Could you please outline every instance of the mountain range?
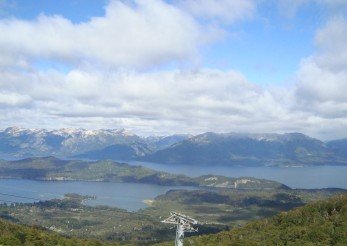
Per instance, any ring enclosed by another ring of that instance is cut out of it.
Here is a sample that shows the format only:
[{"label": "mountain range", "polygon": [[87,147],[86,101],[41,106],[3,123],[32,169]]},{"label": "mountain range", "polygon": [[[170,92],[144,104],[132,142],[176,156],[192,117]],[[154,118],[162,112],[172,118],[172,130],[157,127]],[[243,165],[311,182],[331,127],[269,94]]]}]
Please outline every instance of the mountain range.
[{"label": "mountain range", "polygon": [[266,165],[270,166],[287,165],[347,165],[346,155],[347,151],[346,147],[347,143],[347,139],[335,141],[325,143],[317,139],[312,138],[300,133],[272,134],[239,134],[235,133],[221,134],[208,132],[190,138],[177,143],[165,149],[151,153],[139,158],[145,161],[172,164],[209,165],[230,165],[251,166]]},{"label": "mountain range", "polygon": [[188,134],[182,135],[160,136],[141,137],[124,129],[102,129],[98,130],[70,129],[49,130],[41,129],[28,129],[16,127],[10,127],[0,132],[0,159],[18,159],[36,156],[54,156],[62,158],[71,158],[99,160],[108,159],[129,161],[135,160],[169,164],[202,165],[266,166],[292,166],[315,165],[347,165],[347,139],[342,139],[324,142],[300,133],[268,134],[213,133],[209,132],[193,136]]}]

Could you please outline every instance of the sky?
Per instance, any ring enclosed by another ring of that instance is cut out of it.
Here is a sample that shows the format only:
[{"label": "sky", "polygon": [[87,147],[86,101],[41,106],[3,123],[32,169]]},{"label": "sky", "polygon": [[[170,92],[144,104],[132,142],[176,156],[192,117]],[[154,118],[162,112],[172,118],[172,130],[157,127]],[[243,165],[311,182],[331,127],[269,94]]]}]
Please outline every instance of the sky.
[{"label": "sky", "polygon": [[271,133],[300,132],[324,140],[347,138],[347,1],[343,0],[85,0],[0,0],[0,128],[15,126],[52,129],[61,128],[124,128],[141,135],[165,135],[177,133],[230,132]]}]

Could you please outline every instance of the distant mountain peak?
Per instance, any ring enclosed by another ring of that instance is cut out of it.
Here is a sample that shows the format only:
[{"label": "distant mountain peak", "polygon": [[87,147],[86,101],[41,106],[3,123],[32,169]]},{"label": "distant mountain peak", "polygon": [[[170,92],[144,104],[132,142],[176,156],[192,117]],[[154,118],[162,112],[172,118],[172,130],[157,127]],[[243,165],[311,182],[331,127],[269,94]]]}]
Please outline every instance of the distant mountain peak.
[{"label": "distant mountain peak", "polygon": [[122,128],[123,129],[118,129],[114,130],[115,133],[124,135],[125,136],[134,136],[136,135],[132,132],[126,129]]},{"label": "distant mountain peak", "polygon": [[11,126],[13,127],[9,127],[4,130],[5,133],[6,131],[6,133],[14,135],[15,134],[19,134],[21,132],[29,130],[27,129],[22,127],[16,126]]}]

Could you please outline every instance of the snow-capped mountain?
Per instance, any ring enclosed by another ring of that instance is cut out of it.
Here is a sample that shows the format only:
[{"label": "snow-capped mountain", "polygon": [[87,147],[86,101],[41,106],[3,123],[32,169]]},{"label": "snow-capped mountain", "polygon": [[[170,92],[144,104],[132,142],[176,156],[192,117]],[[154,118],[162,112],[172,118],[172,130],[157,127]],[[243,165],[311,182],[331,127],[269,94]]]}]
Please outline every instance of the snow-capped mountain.
[{"label": "snow-capped mountain", "polygon": [[47,155],[64,156],[64,157],[78,154],[93,150],[104,148],[111,145],[118,144],[127,145],[139,143],[144,143],[144,140],[138,136],[124,129],[103,129],[97,130],[75,129],[62,129],[56,130],[34,129],[28,129],[17,127],[10,127],[0,132],[0,156],[18,158],[32,156],[43,156]]},{"label": "snow-capped mountain", "polygon": [[282,166],[293,165],[297,166],[310,165],[347,165],[346,140],[331,141],[326,143],[300,133],[270,134],[251,134],[229,133],[221,134],[210,132],[194,136],[184,135],[141,137],[124,129],[102,129],[98,130],[72,129],[47,130],[43,129],[28,129],[17,127],[10,127],[0,132],[0,159],[17,159],[27,157],[53,156],[67,158],[81,158],[97,160],[105,159],[122,160],[140,160],[160,163],[198,165],[229,165],[250,166],[267,165]]}]

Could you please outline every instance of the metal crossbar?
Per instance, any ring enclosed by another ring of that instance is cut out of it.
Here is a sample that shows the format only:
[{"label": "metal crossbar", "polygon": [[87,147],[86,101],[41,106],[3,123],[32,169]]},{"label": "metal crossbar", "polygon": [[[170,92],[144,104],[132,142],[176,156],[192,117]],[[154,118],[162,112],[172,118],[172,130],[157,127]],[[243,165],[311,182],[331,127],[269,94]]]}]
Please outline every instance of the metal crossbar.
[{"label": "metal crossbar", "polygon": [[193,227],[193,225],[197,225],[198,221],[186,215],[175,212],[170,212],[170,217],[160,222],[163,222],[161,223],[173,224],[177,225],[176,229],[176,233],[175,246],[183,246],[184,233],[187,232],[197,232],[198,230],[199,229]]}]

